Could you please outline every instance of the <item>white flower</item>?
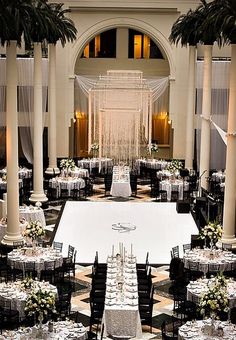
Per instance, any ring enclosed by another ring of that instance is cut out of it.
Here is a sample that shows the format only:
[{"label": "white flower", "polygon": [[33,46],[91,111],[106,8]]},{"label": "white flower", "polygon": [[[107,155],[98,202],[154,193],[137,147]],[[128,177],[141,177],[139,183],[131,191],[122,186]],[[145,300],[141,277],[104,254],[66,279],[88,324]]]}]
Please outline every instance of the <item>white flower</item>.
[{"label": "white flower", "polygon": [[73,159],[62,159],[60,162],[60,167],[63,169],[68,170],[66,171],[70,170],[74,170],[75,166],[75,163]]},{"label": "white flower", "polygon": [[91,145],[91,151],[98,151],[99,149],[99,144],[95,142]]}]

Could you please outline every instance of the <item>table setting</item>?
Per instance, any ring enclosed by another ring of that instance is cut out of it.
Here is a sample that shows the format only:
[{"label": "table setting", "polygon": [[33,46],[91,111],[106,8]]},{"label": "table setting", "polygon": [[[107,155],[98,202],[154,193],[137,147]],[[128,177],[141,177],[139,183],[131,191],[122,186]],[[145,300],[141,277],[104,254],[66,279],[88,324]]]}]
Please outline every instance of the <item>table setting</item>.
[{"label": "table setting", "polygon": [[138,290],[136,266],[136,257],[133,255],[127,255],[125,250],[117,254],[109,256],[107,260],[108,267],[107,268],[106,290],[105,297],[105,303],[103,319],[104,329],[104,335],[108,334],[114,336],[127,336],[136,337],[140,339],[142,338],[142,333],[141,324],[138,306]]},{"label": "table setting", "polygon": [[[199,249],[195,248],[185,252],[183,257],[184,267],[189,269],[192,263],[199,263],[199,270],[205,274],[209,271],[215,271],[213,270],[222,271],[228,271],[236,269],[236,255],[229,251],[224,251],[220,249],[209,249],[211,248]],[[215,263],[218,266],[215,270]]]},{"label": "table setting", "polygon": [[199,340],[213,340],[220,339],[231,340],[235,340],[236,336],[236,326],[228,321],[224,321],[214,320],[214,321],[210,318],[204,320],[190,321],[187,322],[179,328],[178,335],[178,340],[192,339]]},{"label": "table setting", "polygon": [[49,283],[49,282],[34,280],[28,277],[22,281],[18,281],[5,283],[6,282],[0,283],[0,302],[1,306],[4,306],[6,300],[10,300],[11,304],[11,308],[14,310],[18,310],[19,312],[20,319],[25,319],[25,311],[26,301],[28,297],[31,293],[33,291],[43,290],[50,291],[57,297],[57,288]]},{"label": "table setting", "polygon": [[0,335],[0,339],[11,340],[21,340],[42,339],[40,340],[47,339],[52,339],[59,340],[68,338],[69,339],[74,339],[85,340],[88,338],[86,329],[82,323],[76,323],[70,320],[61,321],[53,322],[50,321],[42,325],[42,329],[40,329],[41,336],[38,335],[39,330],[38,326],[30,327],[21,327],[17,330],[11,330],[5,331]]},{"label": "table setting", "polygon": [[28,205],[24,205],[19,207],[19,212],[20,218],[24,218],[26,221],[30,223],[32,221],[39,221],[44,228],[46,226],[46,222],[44,213],[43,209],[39,206],[36,205],[36,206],[31,205],[27,206]]},{"label": "table setting", "polygon": [[26,264],[32,264],[37,272],[39,278],[41,270],[48,269],[49,265],[50,267],[55,268],[61,267],[63,262],[63,255],[52,248],[44,248],[35,246],[37,247],[24,247],[20,249],[14,249],[8,253],[7,258],[7,262],[13,270],[14,268],[24,270]]},{"label": "table setting", "polygon": [[183,191],[188,191],[189,189],[189,183],[180,179],[167,179],[160,181],[159,187],[160,185],[160,190],[164,190],[167,191],[167,200],[170,201],[171,201],[171,191],[178,191],[179,193],[179,199],[182,200],[183,198]]},{"label": "table setting", "polygon": [[49,180],[49,186],[53,188],[57,189],[57,197],[60,197],[61,195],[61,189],[67,189],[68,191],[68,196],[71,196],[71,190],[74,189],[81,189],[85,187],[85,183],[84,179],[77,177],[70,177],[72,176],[64,177],[57,177],[59,176],[56,177]]},{"label": "table setting", "polygon": [[187,286],[187,300],[193,301],[197,304],[199,304],[201,297],[204,293],[208,291],[209,287],[211,287],[217,284],[223,282],[221,283],[225,285],[225,288],[229,302],[229,307],[231,308],[236,307],[236,282],[231,278],[227,279],[221,274],[220,274],[215,277],[213,277],[209,279],[205,278],[201,278],[195,281],[190,281],[190,282]]},{"label": "table setting", "polygon": [[130,183],[130,168],[127,166],[114,166],[113,169],[112,181],[111,190],[110,192],[112,196],[121,197],[128,197],[132,194]]}]

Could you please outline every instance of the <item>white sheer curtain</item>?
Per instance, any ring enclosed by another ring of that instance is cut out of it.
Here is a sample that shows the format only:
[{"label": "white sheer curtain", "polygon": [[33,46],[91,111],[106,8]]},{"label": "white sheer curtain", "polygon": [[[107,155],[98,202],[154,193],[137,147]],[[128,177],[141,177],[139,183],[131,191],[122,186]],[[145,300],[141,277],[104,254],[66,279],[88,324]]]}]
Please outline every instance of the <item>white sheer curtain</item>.
[{"label": "white sheer curtain", "polygon": [[[33,86],[34,66],[34,58],[17,58],[18,80],[18,110],[19,132],[21,143],[23,153],[29,163],[33,164],[33,147],[32,143],[33,139],[33,96],[34,90]],[[0,115],[1,113],[0,122],[0,126],[5,126],[5,113],[6,109],[5,105],[6,87],[5,88],[6,80],[6,70],[5,72],[6,64],[6,59],[2,58],[0,61]],[[43,101],[42,105],[43,111],[43,124],[44,126],[47,101],[48,70],[48,60],[44,58],[42,63],[43,93]]]},{"label": "white sheer curtain", "polygon": [[[144,143],[151,142],[151,115],[168,111],[168,89],[169,77],[159,78],[138,78],[137,71],[108,71],[107,75],[98,77],[84,76],[77,75],[75,79],[75,110],[84,114],[91,120],[88,136],[89,142],[89,147],[94,141],[98,142],[102,140],[103,147],[100,151],[100,156],[108,156],[118,160],[121,159],[127,162],[133,158],[133,156],[138,157],[139,153],[137,143],[141,146]],[[133,140],[129,142],[124,140],[129,137]],[[116,144],[114,138],[120,141]],[[102,128],[98,131],[99,123]],[[131,131],[135,134],[131,138]],[[90,110],[92,114],[88,116]],[[128,159],[124,158],[126,154]]]},{"label": "white sheer curtain", "polygon": [[[229,67],[230,63],[227,61],[213,61],[212,66],[212,111],[211,118],[212,122],[211,127],[211,154],[210,169],[225,169],[226,151],[226,146],[224,138],[224,133],[227,129],[228,106],[229,92]],[[200,132],[201,120],[200,116],[202,113],[202,100],[203,66],[203,61],[197,61],[197,81],[196,88],[197,86],[196,105],[196,113],[198,116],[197,123],[197,162],[199,166],[200,139]]]}]

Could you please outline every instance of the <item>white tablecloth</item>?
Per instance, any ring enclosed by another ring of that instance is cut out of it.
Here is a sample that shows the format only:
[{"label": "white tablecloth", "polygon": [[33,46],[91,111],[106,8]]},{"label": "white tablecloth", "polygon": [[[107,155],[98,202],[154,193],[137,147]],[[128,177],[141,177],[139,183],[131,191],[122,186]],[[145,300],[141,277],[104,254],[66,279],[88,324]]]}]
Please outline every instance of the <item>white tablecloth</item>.
[{"label": "white tablecloth", "polygon": [[112,183],[110,192],[112,196],[119,197],[129,197],[131,194],[132,193],[130,183],[129,167],[124,167],[114,166],[113,169]]},{"label": "white tablecloth", "polygon": [[35,266],[35,269],[40,277],[40,271],[47,269],[46,268],[49,264],[52,268],[57,268],[61,266],[63,262],[63,258],[62,254],[51,248],[45,248],[37,247],[35,253],[32,252],[32,248],[15,249],[7,255],[7,261],[9,265],[13,268],[20,269],[24,271],[26,263],[29,265],[31,264]]},{"label": "white tablecloth", "polygon": [[[57,322],[53,322],[53,332],[49,332],[48,327],[48,323],[42,325],[42,329],[43,333],[41,339],[48,339],[63,340],[67,339],[80,340],[87,340],[87,332],[84,326],[80,323],[75,323],[72,321],[59,321]],[[25,340],[40,339],[37,336],[37,329],[38,331],[37,325],[33,327],[21,328],[17,330],[4,331],[0,337],[1,340],[5,339],[6,340]]]},{"label": "white tablecloth", "polygon": [[[88,169],[84,169],[76,167],[75,168],[74,170],[69,170],[68,173],[71,177],[75,177],[80,178],[85,177],[89,177],[89,173]],[[61,170],[61,176],[64,177],[66,176],[66,172],[65,170]]]},{"label": "white tablecloth", "polygon": [[164,180],[160,182],[160,190],[166,190],[167,192],[167,200],[170,201],[171,201],[171,191],[178,191],[179,195],[179,199],[182,200],[183,198],[183,191],[188,191],[189,189],[189,183],[185,181],[183,184],[183,180],[176,179],[174,180]]},{"label": "white tablecloth", "polygon": [[20,218],[24,218],[27,222],[35,221],[39,221],[44,228],[46,225],[45,217],[43,209],[39,207],[31,206],[23,206],[19,208],[19,212]]},{"label": "white tablecloth", "polygon": [[218,250],[202,249],[198,249],[194,248],[194,249],[185,252],[183,258],[185,268],[190,268],[191,264],[191,263],[195,263],[199,264],[199,270],[206,274],[209,271],[215,271],[217,270],[213,268],[214,264],[219,265],[218,271],[227,271],[234,270],[236,267],[236,255],[229,251],[223,251],[219,249]]},{"label": "white tablecloth", "polygon": [[57,197],[60,197],[61,193],[61,189],[68,189],[68,194],[70,197],[71,193],[71,190],[75,188],[80,189],[85,187],[85,181],[81,178],[74,178],[70,177],[66,178],[62,177],[56,177],[54,178],[49,180],[49,186],[50,186],[57,189]]},{"label": "white tablecloth", "polygon": [[168,162],[164,160],[150,159],[139,159],[137,160],[136,161],[136,165],[139,167],[144,167],[157,170],[161,170],[166,169],[167,165],[168,167]]},{"label": "white tablecloth", "polygon": [[[187,287],[187,300],[193,301],[194,303],[198,304],[203,293],[207,292],[210,286],[215,284],[216,283],[216,279],[215,278],[209,279],[204,278],[196,281],[190,282]],[[230,308],[236,307],[236,282],[231,279],[229,279],[227,285],[227,292],[229,303]]]},{"label": "white tablecloth", "polygon": [[108,169],[106,168],[111,168],[113,165],[113,160],[110,158],[93,158],[89,159],[83,159],[78,161],[78,167],[86,168],[87,169],[91,172],[93,168],[99,168],[99,170]]},{"label": "white tablecloth", "polygon": [[32,291],[32,289],[36,290],[43,289],[48,291],[52,291],[57,297],[57,288],[47,282],[34,281],[34,284],[32,288],[28,290],[23,289],[21,281],[15,281],[17,282],[1,283],[0,284],[0,305],[4,307],[4,303],[7,299],[11,301],[11,307],[13,310],[17,310],[19,311],[19,315],[21,319],[25,318],[25,312],[24,310],[26,302],[28,296]]},{"label": "white tablecloth", "polygon": [[115,257],[108,257],[107,277],[106,286],[105,306],[103,318],[104,328],[104,334],[119,337],[126,337],[130,336],[132,338],[142,339],[142,331],[138,305],[138,292],[136,266],[136,258],[132,256],[126,258],[123,267],[119,259]]},{"label": "white tablecloth", "polygon": [[[24,168],[19,168],[18,173],[20,179],[29,178],[33,177],[32,176],[32,169],[30,169],[23,167]],[[0,170],[0,174],[3,175],[7,175],[7,168],[4,168]]]},{"label": "white tablecloth", "polygon": [[204,327],[208,327],[211,325],[211,321],[212,320],[208,319],[203,321],[199,320],[195,322],[188,322],[179,328],[178,336],[178,340],[215,340],[219,339],[230,340],[235,340],[236,338],[236,325],[235,325],[231,323],[218,321],[214,321],[215,326],[216,330],[219,327],[223,328],[223,336],[221,335],[217,335],[217,333],[211,336],[206,334],[206,329],[204,333]]}]

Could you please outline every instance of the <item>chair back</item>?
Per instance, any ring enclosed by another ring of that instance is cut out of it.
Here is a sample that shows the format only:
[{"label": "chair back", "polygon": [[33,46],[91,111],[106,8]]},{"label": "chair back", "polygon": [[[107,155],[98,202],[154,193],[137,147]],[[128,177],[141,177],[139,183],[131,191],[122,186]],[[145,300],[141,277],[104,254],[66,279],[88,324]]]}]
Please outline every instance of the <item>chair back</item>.
[{"label": "chair back", "polygon": [[62,252],[63,244],[64,243],[60,242],[54,241],[53,244],[53,249],[58,250],[56,251]]},{"label": "chair back", "polygon": [[76,248],[70,245],[68,247],[68,257],[73,257],[75,249]]}]

